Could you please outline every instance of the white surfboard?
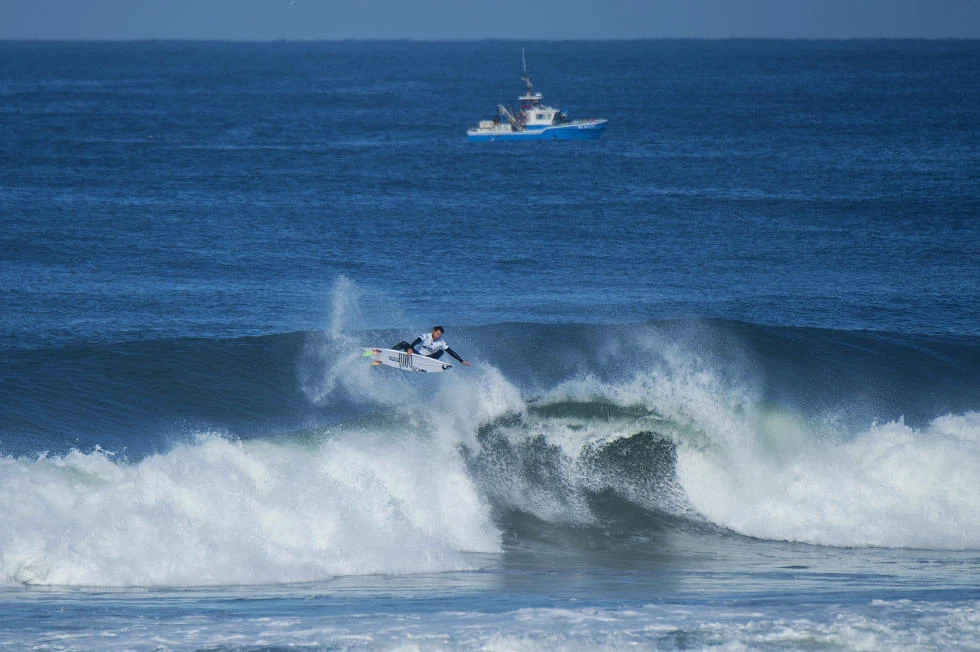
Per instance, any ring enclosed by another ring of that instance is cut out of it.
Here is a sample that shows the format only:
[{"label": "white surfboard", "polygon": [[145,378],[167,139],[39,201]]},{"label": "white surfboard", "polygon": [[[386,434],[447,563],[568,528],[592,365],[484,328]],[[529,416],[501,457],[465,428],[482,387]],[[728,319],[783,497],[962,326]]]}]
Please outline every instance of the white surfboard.
[{"label": "white surfboard", "polygon": [[417,354],[409,355],[405,352],[391,349],[370,348],[365,350],[363,356],[372,356],[372,366],[384,365],[408,371],[433,373],[445,371],[454,367],[450,363]]}]

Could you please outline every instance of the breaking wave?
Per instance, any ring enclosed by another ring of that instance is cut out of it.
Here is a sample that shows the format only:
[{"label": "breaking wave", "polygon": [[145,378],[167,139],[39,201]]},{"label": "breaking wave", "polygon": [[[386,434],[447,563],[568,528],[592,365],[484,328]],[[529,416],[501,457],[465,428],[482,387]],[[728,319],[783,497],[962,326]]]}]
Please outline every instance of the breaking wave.
[{"label": "breaking wave", "polygon": [[450,330],[446,337],[476,365],[434,377],[369,367],[357,349],[403,338],[394,331],[348,332],[341,324],[326,331],[227,341],[167,341],[8,353],[0,449],[0,582],[72,585],[184,585],[295,582],[351,574],[445,571],[479,566],[479,556],[525,545],[576,546],[584,534],[639,548],[659,533],[678,530],[693,536],[735,536],[823,545],[980,549],[980,399],[975,381],[980,370],[978,342],[755,326],[736,322],[697,321],[605,326],[512,324]]}]

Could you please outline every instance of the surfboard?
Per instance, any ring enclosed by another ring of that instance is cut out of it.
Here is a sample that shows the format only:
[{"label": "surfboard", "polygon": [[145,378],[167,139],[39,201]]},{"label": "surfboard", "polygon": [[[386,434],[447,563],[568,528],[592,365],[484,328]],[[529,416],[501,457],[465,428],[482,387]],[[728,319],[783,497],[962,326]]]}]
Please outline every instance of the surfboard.
[{"label": "surfboard", "polygon": [[384,365],[407,371],[434,373],[445,371],[452,368],[452,364],[439,360],[416,354],[410,356],[405,352],[391,349],[369,348],[364,351],[363,357],[372,356],[372,366]]}]

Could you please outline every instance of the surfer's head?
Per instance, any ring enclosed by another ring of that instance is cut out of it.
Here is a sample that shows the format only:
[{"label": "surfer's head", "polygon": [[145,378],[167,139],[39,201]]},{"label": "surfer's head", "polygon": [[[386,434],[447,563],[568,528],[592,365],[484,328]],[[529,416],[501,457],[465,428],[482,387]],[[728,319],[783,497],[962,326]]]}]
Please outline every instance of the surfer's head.
[{"label": "surfer's head", "polygon": [[438,340],[444,333],[445,329],[441,326],[433,326],[432,334],[433,340]]}]

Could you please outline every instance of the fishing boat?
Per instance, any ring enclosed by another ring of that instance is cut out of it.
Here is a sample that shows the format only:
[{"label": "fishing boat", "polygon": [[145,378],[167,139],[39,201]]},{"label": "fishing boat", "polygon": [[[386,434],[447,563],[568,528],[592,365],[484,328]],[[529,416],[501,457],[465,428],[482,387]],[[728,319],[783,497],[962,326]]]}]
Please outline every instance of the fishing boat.
[{"label": "fishing boat", "polygon": [[582,119],[570,120],[564,110],[545,104],[541,92],[535,92],[530,78],[527,73],[525,57],[522,49],[523,80],[527,91],[518,98],[520,105],[519,109],[513,111],[502,105],[498,105],[498,114],[493,119],[480,121],[478,125],[467,130],[467,140],[473,142],[483,142],[503,140],[599,139],[606,127],[608,119]]}]

